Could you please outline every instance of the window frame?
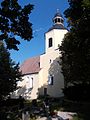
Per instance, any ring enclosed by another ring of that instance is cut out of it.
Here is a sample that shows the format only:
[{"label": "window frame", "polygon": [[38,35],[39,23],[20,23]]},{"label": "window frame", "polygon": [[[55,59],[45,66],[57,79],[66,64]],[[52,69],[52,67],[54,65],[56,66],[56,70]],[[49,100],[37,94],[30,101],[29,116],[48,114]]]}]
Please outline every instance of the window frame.
[{"label": "window frame", "polygon": [[53,75],[49,75],[48,80],[48,85],[53,85],[54,83],[54,79]]},{"label": "window frame", "polygon": [[49,37],[48,46],[49,48],[53,46],[53,41],[52,36],[50,39]]}]

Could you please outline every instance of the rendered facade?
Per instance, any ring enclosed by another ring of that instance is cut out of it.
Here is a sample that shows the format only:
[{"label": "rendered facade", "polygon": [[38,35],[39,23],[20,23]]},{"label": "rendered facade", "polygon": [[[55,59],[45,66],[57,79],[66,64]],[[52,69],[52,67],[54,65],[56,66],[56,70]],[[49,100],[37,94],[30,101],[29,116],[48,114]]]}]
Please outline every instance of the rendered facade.
[{"label": "rendered facade", "polygon": [[60,52],[58,48],[58,45],[60,45],[63,39],[65,34],[68,32],[66,28],[65,28],[63,23],[64,21],[62,16],[58,11],[53,18],[53,25],[45,34],[45,53],[39,56],[36,56],[27,60],[21,65],[20,70],[21,72],[22,70],[23,80],[23,81],[18,83],[18,86],[20,86],[20,89],[15,92],[16,96],[22,96],[26,99],[35,99],[39,96],[37,95],[47,95],[47,94],[52,97],[61,97],[63,96],[62,89],[64,86],[64,80],[63,76],[61,72],[61,67],[59,63],[60,61]]}]

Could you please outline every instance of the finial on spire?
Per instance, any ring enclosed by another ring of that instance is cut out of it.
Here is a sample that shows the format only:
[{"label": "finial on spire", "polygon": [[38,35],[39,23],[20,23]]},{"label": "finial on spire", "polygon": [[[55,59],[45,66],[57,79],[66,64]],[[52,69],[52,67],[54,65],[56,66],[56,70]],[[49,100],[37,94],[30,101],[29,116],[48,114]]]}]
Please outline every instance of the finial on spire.
[{"label": "finial on spire", "polygon": [[59,13],[59,9],[57,9],[57,13]]}]

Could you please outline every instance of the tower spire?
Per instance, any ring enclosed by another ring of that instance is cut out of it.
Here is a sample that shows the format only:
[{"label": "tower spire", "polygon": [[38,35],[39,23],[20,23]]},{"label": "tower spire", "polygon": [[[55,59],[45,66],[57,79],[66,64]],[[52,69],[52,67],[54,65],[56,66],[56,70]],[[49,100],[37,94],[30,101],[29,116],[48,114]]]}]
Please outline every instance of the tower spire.
[{"label": "tower spire", "polygon": [[59,25],[57,24],[62,24],[63,25],[64,20],[61,14],[60,13],[59,9],[57,9],[57,11],[53,19],[53,23]]}]

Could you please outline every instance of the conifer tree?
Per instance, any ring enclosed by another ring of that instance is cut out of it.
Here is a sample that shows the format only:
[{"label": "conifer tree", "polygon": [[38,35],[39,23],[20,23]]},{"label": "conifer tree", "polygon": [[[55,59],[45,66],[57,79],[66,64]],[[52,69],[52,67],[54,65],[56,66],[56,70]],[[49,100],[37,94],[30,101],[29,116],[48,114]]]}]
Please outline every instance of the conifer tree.
[{"label": "conifer tree", "polygon": [[[62,70],[64,77],[65,82],[65,86],[66,88],[72,85],[74,86],[79,85],[83,86],[84,88],[84,93],[86,93],[84,85],[85,86],[90,86],[90,37],[89,33],[90,25],[90,0],[69,0],[69,3],[70,7],[64,12],[65,16],[66,17],[68,21],[68,25],[70,28],[69,32],[65,35],[63,42],[62,40],[62,45],[60,47],[61,52],[62,56],[61,58],[62,60]],[[78,92],[80,90],[79,88]]]},{"label": "conifer tree", "polygon": [[6,98],[9,94],[10,96],[10,93],[17,89],[17,83],[20,79],[21,81],[21,73],[19,71],[19,64],[15,64],[15,61],[14,63],[10,57],[10,53],[8,51],[0,41],[0,100]]}]

